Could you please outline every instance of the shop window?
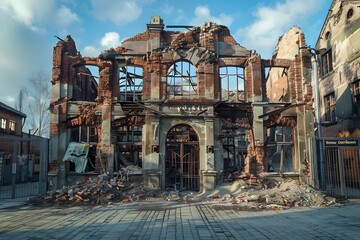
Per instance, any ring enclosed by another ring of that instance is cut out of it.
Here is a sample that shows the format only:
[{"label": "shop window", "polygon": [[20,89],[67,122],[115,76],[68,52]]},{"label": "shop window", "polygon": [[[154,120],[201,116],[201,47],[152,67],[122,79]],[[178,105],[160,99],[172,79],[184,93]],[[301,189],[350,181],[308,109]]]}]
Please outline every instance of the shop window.
[{"label": "shop window", "polygon": [[142,99],[143,81],[143,69],[142,67],[134,66],[124,66],[119,69],[119,101],[127,101],[131,102],[136,101],[141,101]]},{"label": "shop window", "polygon": [[12,120],[10,120],[9,123],[9,130],[13,132],[17,131],[16,130],[16,122]]},{"label": "shop window", "polygon": [[167,73],[167,93],[169,97],[174,96],[172,97],[181,96],[197,96],[197,73],[195,68],[190,62],[184,61],[180,61],[171,65]]},{"label": "shop window", "polygon": [[322,76],[324,76],[328,74],[333,70],[332,61],[332,53],[331,49],[330,49],[321,56],[321,60],[322,68],[321,66],[322,72]]},{"label": "shop window", "polygon": [[335,110],[335,93],[333,93],[326,95],[324,98],[325,116],[325,121],[331,123],[336,121]]},{"label": "shop window", "polygon": [[7,125],[7,120],[4,118],[0,118],[0,130],[2,131],[6,131]]},{"label": "shop window", "polygon": [[243,68],[226,66],[227,67],[221,67],[220,69],[221,93],[221,99],[227,101],[244,101],[244,81]]}]

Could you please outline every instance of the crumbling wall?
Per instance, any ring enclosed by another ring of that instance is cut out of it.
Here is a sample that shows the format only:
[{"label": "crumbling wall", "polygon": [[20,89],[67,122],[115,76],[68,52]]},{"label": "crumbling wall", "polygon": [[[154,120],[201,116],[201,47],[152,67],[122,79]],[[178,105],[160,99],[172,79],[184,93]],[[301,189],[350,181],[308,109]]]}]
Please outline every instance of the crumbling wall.
[{"label": "crumbling wall", "polygon": [[[298,115],[285,115],[280,112],[270,115],[268,119],[263,117],[268,111],[267,101],[274,102],[281,92],[275,92],[274,87],[284,86],[284,102],[294,103],[311,101],[311,89],[308,85],[306,55],[282,54],[282,50],[288,53],[290,48],[284,49],[288,42],[281,42],[273,59],[264,61],[259,54],[253,53],[236,43],[228,28],[214,23],[206,23],[201,27],[193,27],[183,32],[165,31],[161,20],[160,24],[148,23],[146,31],[124,41],[121,46],[104,51],[98,58],[82,58],[70,36],[59,42],[54,49],[53,72],[53,93],[51,105],[52,118],[51,122],[53,149],[53,155],[60,165],[62,182],[64,181],[66,169],[61,160],[66,147],[70,126],[91,126],[97,129],[98,136],[96,160],[96,170],[112,173],[121,167],[119,139],[121,128],[133,129],[135,127],[142,129],[141,142],[136,143],[129,140],[123,144],[122,149],[129,147],[130,151],[136,151],[141,146],[145,182],[157,188],[163,187],[165,181],[166,141],[167,131],[178,124],[184,124],[192,127],[198,133],[200,166],[199,173],[201,189],[209,189],[214,187],[224,173],[224,158],[223,154],[226,150],[220,139],[231,137],[239,137],[241,131],[246,133],[247,148],[244,171],[256,175],[265,172],[266,126],[273,124],[294,126],[298,116],[305,116],[309,106],[295,108]],[[169,67],[178,61],[190,62],[196,70],[197,83],[195,94],[172,97],[167,92],[167,78]],[[235,99],[224,101],[220,98],[223,91],[220,78],[220,67],[233,66],[244,68],[244,83],[243,100]],[[143,68],[141,99],[130,101],[120,99],[119,69],[125,66],[134,66]],[[83,72],[88,73],[85,65],[98,66],[100,75],[95,98],[82,91],[91,78],[81,79],[78,75]],[[274,90],[276,97],[267,97],[265,74],[265,67],[287,70],[277,72],[271,83],[282,82],[281,84],[270,84],[269,91]],[[301,44],[303,35],[300,34],[297,44]],[[296,36],[298,29],[294,28],[291,35]],[[306,131],[297,134],[304,139]],[[295,50],[296,43],[290,49]],[[239,154],[234,151],[231,156]]]},{"label": "crumbling wall", "polygon": [[273,55],[273,59],[290,59],[289,64],[278,67],[274,67],[270,68],[267,79],[267,97],[270,101],[288,104],[274,110],[267,121],[265,125],[269,127],[279,126],[284,127],[292,127],[294,136],[292,140],[293,144],[293,154],[291,159],[283,159],[283,161],[292,161],[293,165],[293,172],[298,172],[303,179],[310,177],[309,150],[310,149],[306,140],[310,136],[314,136],[314,127],[312,123],[314,122],[313,111],[313,100],[311,80],[311,55],[307,47],[304,34],[300,28],[294,26],[285,34],[280,38]]}]

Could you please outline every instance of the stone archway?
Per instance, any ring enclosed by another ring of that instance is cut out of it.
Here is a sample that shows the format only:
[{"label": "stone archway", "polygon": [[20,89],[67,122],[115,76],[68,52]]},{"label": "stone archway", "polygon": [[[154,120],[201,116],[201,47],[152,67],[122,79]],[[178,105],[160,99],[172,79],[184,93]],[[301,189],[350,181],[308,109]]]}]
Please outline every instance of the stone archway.
[{"label": "stone archway", "polygon": [[191,126],[183,124],[181,125],[177,125],[170,129],[166,137],[166,145],[165,168],[165,188],[182,191],[200,191],[200,176],[199,172],[200,167],[199,154],[199,139],[197,134]]}]

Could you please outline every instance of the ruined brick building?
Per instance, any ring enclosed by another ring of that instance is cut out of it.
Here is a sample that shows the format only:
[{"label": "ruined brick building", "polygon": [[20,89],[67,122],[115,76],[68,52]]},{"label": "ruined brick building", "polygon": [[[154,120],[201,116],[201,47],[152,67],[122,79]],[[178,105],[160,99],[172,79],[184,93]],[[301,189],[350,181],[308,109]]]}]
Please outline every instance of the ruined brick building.
[{"label": "ruined brick building", "polygon": [[[238,44],[231,35],[228,27],[206,22],[202,27],[182,26],[186,31],[166,31],[162,18],[154,16],[145,31],[124,41],[122,45],[114,49],[108,49],[96,58],[84,57],[77,51],[75,43],[70,36],[56,44],[53,55],[51,114],[51,164],[59,186],[68,184],[70,177],[88,172],[117,172],[124,166],[131,164],[141,166],[144,183],[155,188],[200,191],[213,188],[227,178],[229,173],[236,171],[253,174],[283,174],[306,180],[310,177],[308,157],[309,151],[307,139],[314,135],[313,120],[310,53],[301,47],[306,45],[304,33],[296,26],[281,38],[271,59],[262,59],[260,55]],[[88,143],[70,149],[77,161],[88,161],[80,173],[71,161],[63,161],[65,153],[69,153],[70,142]],[[89,65],[98,67],[99,77],[97,82],[88,69]],[[78,160],[86,155],[88,160]]]}]

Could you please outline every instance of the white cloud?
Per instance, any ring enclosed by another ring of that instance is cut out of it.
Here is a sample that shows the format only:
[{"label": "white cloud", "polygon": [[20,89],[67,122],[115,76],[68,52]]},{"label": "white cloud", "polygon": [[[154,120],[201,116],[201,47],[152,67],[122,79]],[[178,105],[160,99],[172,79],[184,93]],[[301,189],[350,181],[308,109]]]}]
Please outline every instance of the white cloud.
[{"label": "white cloud", "polygon": [[137,19],[143,12],[143,8],[139,5],[137,1],[131,0],[124,0],[120,1],[114,0],[91,0],[93,11],[93,15],[97,18],[101,20],[110,20],[119,25],[124,25]]},{"label": "white cloud", "polygon": [[23,24],[35,30],[40,28],[37,26],[41,23],[48,21],[49,13],[53,9],[55,2],[54,0],[43,1],[41,0],[19,0],[15,1],[11,0],[2,0],[0,3],[0,7],[3,11],[7,12],[7,15],[14,19],[18,22]]},{"label": "white cloud", "polygon": [[[32,73],[37,70],[42,68],[51,71],[51,63],[52,47],[47,39],[47,35],[42,31],[42,27],[38,24],[44,15],[44,10],[50,8],[47,6],[43,7],[37,3],[47,2],[51,1],[32,1],[34,0],[24,1],[1,1],[0,6],[1,37],[0,52],[0,62],[1,82],[4,87],[0,87],[0,92],[1,100],[7,103],[11,104],[12,99],[17,95],[21,88],[26,86]],[[22,2],[24,5],[20,6]]]},{"label": "white cloud", "polygon": [[91,57],[98,57],[101,52],[99,49],[93,46],[86,46],[82,52],[83,57],[84,56]]},{"label": "white cloud", "polygon": [[317,8],[323,5],[324,0],[312,1],[314,0],[287,0],[284,2],[279,2],[274,6],[269,7],[265,6],[260,7],[253,13],[256,19],[249,27],[238,29],[236,34],[240,40],[240,43],[250,49],[256,49],[263,57],[270,57],[273,50],[277,43],[279,37],[294,25],[305,19],[316,11]]},{"label": "white cloud", "polygon": [[233,17],[229,15],[223,13],[218,16],[219,17],[212,16],[209,8],[205,5],[200,5],[198,6],[197,6],[194,13],[195,13],[195,18],[190,21],[190,24],[196,26],[201,26],[206,22],[214,22],[220,25],[224,25],[230,27],[233,21]]},{"label": "white cloud", "polygon": [[102,37],[100,42],[101,46],[107,49],[108,48],[117,47],[121,44],[120,39],[120,35],[116,32],[109,32],[105,34],[104,37]]},{"label": "white cloud", "polygon": [[62,5],[57,11],[57,22],[56,20],[57,25],[64,28],[67,27],[73,23],[79,21],[79,18],[77,14],[73,12],[68,8],[66,6]]},{"label": "white cloud", "polygon": [[11,96],[6,96],[6,101],[10,103],[14,103],[15,102],[15,98]]},{"label": "white cloud", "polygon": [[117,32],[107,32],[100,40],[98,43],[93,46],[94,45],[89,45],[84,48],[82,52],[83,57],[84,56],[93,57],[97,57],[101,52],[101,50],[103,50],[111,48],[115,48],[121,45],[120,36]]}]

